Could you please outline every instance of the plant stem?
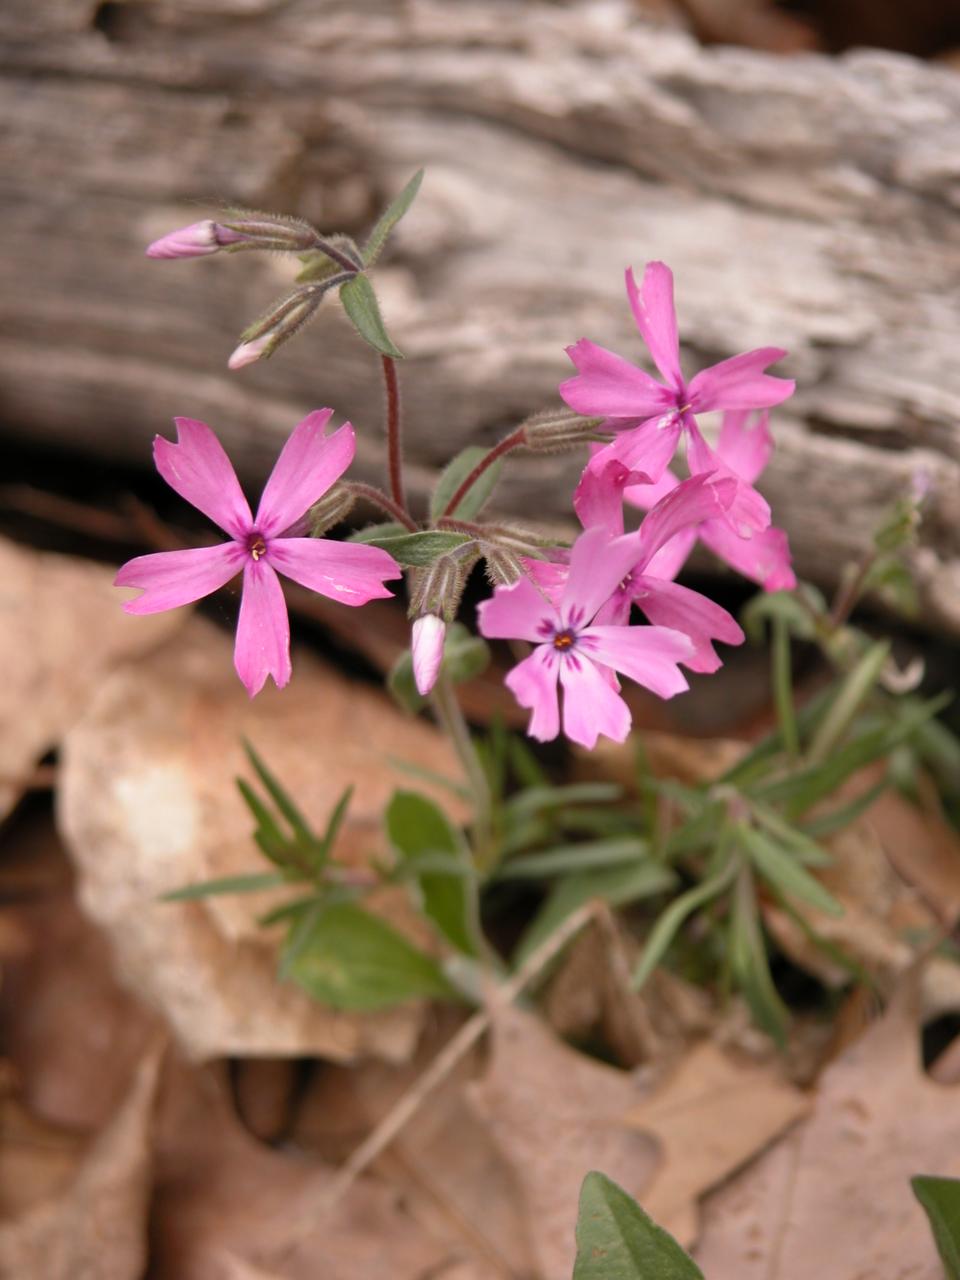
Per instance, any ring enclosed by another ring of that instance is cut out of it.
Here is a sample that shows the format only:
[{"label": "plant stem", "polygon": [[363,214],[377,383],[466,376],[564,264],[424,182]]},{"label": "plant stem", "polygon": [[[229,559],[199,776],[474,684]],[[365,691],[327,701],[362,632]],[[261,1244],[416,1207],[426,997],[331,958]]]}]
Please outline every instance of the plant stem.
[{"label": "plant stem", "polygon": [[438,722],[450,738],[466,774],[474,804],[474,820],[475,850],[478,862],[482,863],[490,843],[492,803],[488,779],[475,747],[450,677],[442,670],[432,692],[432,706]]},{"label": "plant stem", "polygon": [[356,496],[380,507],[383,511],[412,532],[417,532],[417,525],[406,510],[398,505],[382,490],[375,486],[359,482],[350,481],[348,486]]},{"label": "plant stem", "polygon": [[351,256],[337,248],[321,236],[315,235],[313,247],[324,254],[343,268],[352,277],[362,270],[362,266]]},{"label": "plant stem", "polygon": [[787,754],[792,761],[798,759],[800,748],[799,735],[793,697],[790,640],[789,630],[783,618],[775,617],[773,621],[772,656],[772,678],[774,699],[780,728]]},{"label": "plant stem", "polygon": [[449,501],[441,514],[441,518],[452,517],[465,496],[489,467],[502,456],[525,443],[525,428],[520,426],[502,440],[485,454],[463,481]]},{"label": "plant stem", "polygon": [[408,510],[404,490],[402,466],[402,435],[400,391],[396,363],[392,357],[383,354],[381,358],[386,392],[386,426],[388,450],[389,485],[392,497],[397,506],[406,513]]},{"label": "plant stem", "polygon": [[872,549],[865,554],[856,570],[838,592],[830,613],[830,625],[833,630],[839,629],[848,619],[858,601],[868,576],[877,558],[877,551]]}]

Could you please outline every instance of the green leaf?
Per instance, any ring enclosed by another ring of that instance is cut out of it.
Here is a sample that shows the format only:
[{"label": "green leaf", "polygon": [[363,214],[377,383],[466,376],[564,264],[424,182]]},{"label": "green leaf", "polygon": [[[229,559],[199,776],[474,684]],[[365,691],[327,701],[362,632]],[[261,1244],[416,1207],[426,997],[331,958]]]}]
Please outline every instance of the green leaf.
[{"label": "green leaf", "polygon": [[834,917],[844,915],[844,908],[823,885],[806,871],[793,856],[787,853],[762,833],[750,827],[742,826],[739,833],[755,867],[764,880],[769,881],[788,897],[800,900]]},{"label": "green leaf", "polygon": [[676,883],[676,876],[671,870],[656,863],[646,861],[636,865],[608,867],[572,875],[559,881],[524,934],[512,958],[513,965],[519,965],[573,912],[593,899],[600,899],[614,906],[622,906],[672,889]]},{"label": "green leaf", "polygon": [[702,1272],[672,1237],[655,1223],[626,1192],[602,1173],[592,1172],[585,1177],[581,1190],[576,1230],[577,1254],[572,1280],[704,1280]]},{"label": "green leaf", "polygon": [[833,860],[830,854],[813,840],[808,830],[801,831],[781,818],[777,812],[758,801],[752,801],[751,806],[753,817],[783,844],[790,848],[801,863],[807,866],[821,867],[831,865]]},{"label": "green leaf", "polygon": [[496,874],[497,879],[528,879],[576,872],[602,867],[631,865],[646,857],[649,852],[648,842],[640,838],[626,836],[556,847],[521,858],[515,858],[499,868]]},{"label": "green leaf", "polygon": [[[401,858],[414,863],[436,854],[455,858],[464,874],[470,871],[469,854],[462,837],[435,803],[417,792],[396,791],[389,802],[385,817],[387,833],[391,843]],[[462,952],[474,956],[478,951],[474,915],[475,906],[471,878],[467,873],[458,877],[446,872],[429,872],[419,867],[417,876],[425,913],[448,940]]]},{"label": "green leaf", "polygon": [[818,725],[808,749],[807,755],[811,764],[824,761],[847,730],[867,698],[876,686],[890,653],[890,641],[884,640],[873,644],[846,677],[828,707],[824,718]]},{"label": "green leaf", "polygon": [[246,780],[238,777],[235,781],[240,793],[257,822],[257,827],[254,832],[254,839],[264,856],[279,866],[292,869],[296,861],[296,851],[290,839],[278,826],[272,814],[257,794]]},{"label": "green leaf", "polygon": [[917,1176],[911,1179],[911,1185],[915,1195],[927,1214],[939,1254],[947,1276],[947,1280],[960,1280],[960,1179],[929,1176]]},{"label": "green leaf", "polygon": [[409,532],[405,526],[398,522],[385,522],[366,526],[349,534],[346,541],[366,544],[375,543],[381,539],[403,535]]},{"label": "green leaf", "polygon": [[396,359],[402,359],[402,354],[392,342],[387,333],[372,285],[364,274],[358,273],[340,287],[339,294],[342,305],[361,338],[381,354]]},{"label": "green leaf", "polygon": [[524,816],[535,812],[562,808],[571,805],[613,803],[623,795],[623,787],[613,783],[590,783],[586,782],[559,786],[530,787],[510,798],[505,807],[513,817]]},{"label": "green leaf", "polygon": [[274,802],[277,808],[289,824],[297,840],[305,847],[310,847],[316,843],[314,835],[301,812],[286,791],[267,767],[249,741],[244,740],[244,749],[260,780]]},{"label": "green leaf", "polygon": [[696,910],[718,896],[732,883],[736,870],[735,860],[729,859],[719,871],[675,899],[657,920],[648,938],[646,946],[631,980],[635,991],[643,986],[666,952],[684,921]]},{"label": "green leaf", "polygon": [[314,861],[315,866],[322,867],[329,858],[353,794],[354,789],[353,785],[348,785],[344,790],[332,811],[323,835],[320,841]]},{"label": "green leaf", "polygon": [[877,783],[867,788],[863,792],[848,803],[826,813],[822,813],[804,823],[804,833],[815,839],[830,835],[848,826],[871,807],[875,801],[887,788],[889,784],[888,778],[884,777]]},{"label": "green leaf", "polygon": [[393,756],[386,756],[388,763],[395,769],[419,780],[443,789],[460,798],[469,800],[472,795],[470,788],[464,784],[419,764],[414,761],[409,761]]},{"label": "green leaf", "polygon": [[780,1048],[784,1048],[790,1016],[774,985],[770,972],[767,952],[759,920],[757,903],[751,872],[745,864],[740,870],[733,896],[729,939],[731,968],[735,979],[747,1002],[757,1024],[770,1035]]},{"label": "green leaf", "polygon": [[471,541],[469,535],[450,531],[428,530],[413,533],[407,532],[397,535],[369,537],[364,540],[367,544],[379,547],[388,552],[404,567],[421,567],[431,565],[433,561]]},{"label": "green leaf", "polygon": [[[431,499],[430,510],[431,520],[439,519],[462,483],[490,450],[481,446],[468,446],[452,459],[439,476]],[[481,510],[490,497],[498,481],[503,460],[498,459],[486,469],[463,497],[450,515],[462,520],[472,520]]]},{"label": "green leaf", "polygon": [[294,929],[302,932],[285,958],[285,973],[315,998],[336,1008],[355,1010],[377,1010],[415,998],[456,998],[456,992],[433,959],[415,947],[387,923],[353,903],[344,903],[307,913]]},{"label": "green leaf", "polygon": [[288,878],[278,872],[262,873],[225,877],[199,883],[181,888],[162,895],[160,900],[169,902],[195,900],[219,895],[255,892],[288,884]]},{"label": "green leaf", "polygon": [[419,190],[425,171],[420,168],[383,213],[372,231],[362,252],[363,264],[368,267],[376,262],[389,235],[397,223],[409,209]]},{"label": "green leaf", "polygon": [[753,643],[760,643],[763,638],[763,622],[780,620],[791,634],[801,639],[810,640],[816,637],[816,628],[811,612],[803,605],[798,597],[800,592],[804,593],[815,613],[825,616],[827,612],[826,601],[819,591],[808,584],[803,584],[794,591],[782,591],[756,594],[739,614],[745,632]]},{"label": "green leaf", "polygon": [[[343,271],[344,267],[323,251],[314,249],[297,255],[303,266],[296,278],[296,283],[319,282]],[[323,238],[334,248],[346,251],[347,255],[359,258],[359,250],[354,240],[349,236],[342,233],[332,233]]]}]

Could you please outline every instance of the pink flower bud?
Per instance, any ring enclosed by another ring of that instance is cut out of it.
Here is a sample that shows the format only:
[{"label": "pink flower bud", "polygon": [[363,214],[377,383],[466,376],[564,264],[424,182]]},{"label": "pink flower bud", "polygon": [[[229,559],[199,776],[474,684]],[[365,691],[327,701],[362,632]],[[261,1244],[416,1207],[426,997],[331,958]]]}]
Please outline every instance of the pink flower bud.
[{"label": "pink flower bud", "polygon": [[446,623],[435,614],[425,614],[414,622],[412,630],[412,657],[414,677],[418,692],[423,696],[430,692],[437,680],[443,657]]},{"label": "pink flower bud", "polygon": [[185,258],[208,255],[217,252],[222,246],[240,241],[242,236],[208,219],[171,232],[151,244],[146,251],[147,256],[159,259]]},{"label": "pink flower bud", "polygon": [[254,340],[242,343],[235,349],[228,361],[228,367],[232,370],[236,370],[259,360],[271,343],[272,335],[266,334]]}]

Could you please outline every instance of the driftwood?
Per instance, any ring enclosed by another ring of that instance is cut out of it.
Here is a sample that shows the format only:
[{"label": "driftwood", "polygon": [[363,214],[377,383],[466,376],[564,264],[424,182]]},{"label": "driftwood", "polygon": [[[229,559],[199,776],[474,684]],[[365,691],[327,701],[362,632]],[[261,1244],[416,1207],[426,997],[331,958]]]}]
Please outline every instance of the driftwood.
[{"label": "driftwood", "polygon": [[[830,584],[921,467],[935,483],[916,564],[928,620],[960,632],[960,77],[887,52],[780,59],[744,50],[699,47],[685,34],[645,24],[630,3],[494,0],[348,2],[344,0],[31,0],[0,12],[4,135],[0,143],[4,179],[0,412],[3,430],[124,460],[145,460],[147,440],[178,412],[210,420],[251,479],[259,476],[301,411],[330,403],[361,430],[360,472],[373,479],[382,462],[378,369],[333,302],[308,333],[268,362],[229,375],[224,364],[238,334],[290,281],[290,262],[256,256],[156,264],[141,256],[145,242],[228,201],[295,211],[326,227],[360,231],[412,170],[425,164],[429,178],[376,278],[392,333],[409,358],[403,371],[414,488],[422,493],[435,467],[466,442],[491,441],[520,416],[556,401],[556,385],[570,370],[562,347],[581,336],[640,355],[621,285],[623,266],[659,256],[674,266],[687,367],[760,344],[786,345],[800,392],[774,419],[779,450],[763,484],[793,542],[800,571]],[[502,505],[527,517],[567,517],[574,460],[519,464]]]}]

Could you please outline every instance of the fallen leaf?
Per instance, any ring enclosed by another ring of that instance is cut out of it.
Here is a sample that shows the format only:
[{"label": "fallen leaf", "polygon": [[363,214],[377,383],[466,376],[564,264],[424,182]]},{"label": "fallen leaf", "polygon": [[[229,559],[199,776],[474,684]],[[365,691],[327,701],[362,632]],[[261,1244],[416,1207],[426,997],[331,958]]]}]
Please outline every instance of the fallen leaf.
[{"label": "fallen leaf", "polygon": [[602,1064],[562,1043],[538,1017],[514,1007],[499,1012],[492,1023],[490,1059],[484,1078],[466,1087],[466,1096],[503,1151],[512,1168],[531,1233],[537,1272],[545,1280],[568,1280],[575,1257],[574,1227],[581,1183],[588,1172],[598,1168],[639,1199],[662,1161],[657,1140],[625,1127],[622,1116],[638,1102],[639,1090],[629,1074]]},{"label": "fallen leaf", "polygon": [[695,1255],[706,1275],[722,1280],[794,1280],[811,1275],[831,1280],[942,1280],[943,1273],[924,1213],[910,1191],[909,1179],[919,1171],[940,1177],[960,1174],[960,1091],[936,1084],[923,1073],[920,1055],[916,974],[911,970],[883,1018],[824,1072],[816,1092],[812,1115],[761,1158],[704,1202],[704,1232]]},{"label": "fallen leaf", "polygon": [[[943,910],[951,910],[957,887],[952,857],[960,855],[956,837],[944,830],[934,816],[926,816],[896,791],[884,792],[856,821],[824,841],[833,860],[816,875],[844,908],[842,916],[830,916],[796,902],[796,908],[821,937],[865,969],[887,993],[916,959],[918,948],[927,945],[943,930]],[[769,901],[761,903],[766,924],[779,947],[797,964],[829,986],[837,987],[850,981],[850,971],[823,950],[778,906]],[[935,956],[922,970],[921,989],[925,1020],[960,1010],[960,965]],[[839,793],[832,805],[843,804],[876,780],[868,772],[854,780],[851,793]],[[903,878],[908,873],[925,888],[923,893]]]},{"label": "fallen leaf", "polygon": [[[324,822],[347,784],[359,784],[337,848],[345,858],[357,861],[382,848],[381,814],[399,775],[387,761],[394,756],[457,777],[450,750],[434,730],[395,711],[384,697],[302,654],[296,655],[294,682],[287,691],[266,690],[252,703],[234,676],[229,638],[201,619],[192,619],[172,644],[110,677],[64,742],[58,814],[65,841],[78,870],[80,903],[111,939],[122,980],[162,1011],[189,1052],[199,1058],[225,1054],[282,1055],[317,1054],[342,1061],[367,1052],[400,1059],[411,1052],[422,1016],[415,1005],[375,1015],[349,1015],[318,1005],[296,986],[276,980],[275,941],[255,921],[271,898],[256,893],[173,904],[159,901],[161,894],[198,881],[263,870],[263,860],[251,839],[252,822],[235,786],[235,775],[250,773],[240,742],[247,737],[317,826]],[[397,889],[387,903],[394,923],[414,927],[416,918],[405,894]]]},{"label": "fallen leaf", "polygon": [[365,1178],[356,1183],[328,1217],[318,1216],[314,1229],[302,1241],[291,1238],[290,1224],[301,1218],[300,1202],[313,1203],[334,1175],[331,1167],[297,1152],[269,1150],[259,1145],[238,1123],[230,1107],[221,1075],[210,1068],[198,1069],[179,1063],[169,1072],[161,1098],[157,1147],[157,1176],[152,1225],[151,1278],[157,1280],[305,1280],[351,1280],[388,1274],[391,1280],[421,1280],[432,1275],[446,1277],[462,1259],[420,1227],[405,1210],[403,1199],[392,1189]]},{"label": "fallen leaf", "polygon": [[84,560],[31,550],[0,538],[0,683],[0,819],[8,813],[20,796],[31,771],[77,719],[105,676],[126,658],[149,651],[183,625],[183,616],[174,612],[140,619],[123,614],[121,602],[131,594],[112,587],[113,570]]},{"label": "fallen leaf", "polygon": [[783,1078],[775,1064],[758,1064],[724,1051],[706,1040],[690,1052],[653,1094],[627,1114],[624,1122],[656,1138],[664,1155],[661,1165],[641,1197],[644,1210],[683,1245],[689,1248],[699,1233],[698,1199],[762,1150],[810,1108],[806,1096]]},{"label": "fallen leaf", "polygon": [[151,1180],[150,1132],[161,1054],[159,1046],[142,1061],[126,1099],[107,1127],[99,1135],[81,1161],[75,1177],[57,1198],[41,1203],[13,1221],[0,1224],[0,1274],[12,1277],[41,1277],[45,1280],[141,1280],[147,1261],[146,1226]]},{"label": "fallen leaf", "polygon": [[74,896],[72,870],[48,812],[32,806],[30,812],[17,814],[4,842],[4,856],[0,871],[0,896],[8,901],[0,909],[0,926],[17,927],[21,941],[15,952],[4,959],[0,997],[0,1034],[27,1106],[37,1117],[73,1130],[96,1131],[109,1121],[127,1092],[136,1066],[159,1031],[160,1021],[117,984],[108,942],[80,911]]},{"label": "fallen leaf", "polygon": [[[478,1072],[480,1053],[474,1049],[427,1098],[414,1119],[405,1126],[372,1168],[378,1177],[400,1190],[410,1214],[436,1237],[469,1254],[470,1264],[495,1277],[529,1276],[534,1273],[529,1228],[515,1174],[485,1122],[468,1102],[463,1088]],[[345,1160],[408,1089],[414,1087],[431,1061],[455,1032],[459,1020],[452,1011],[437,1011],[430,1032],[423,1038],[414,1059],[402,1066],[372,1061],[347,1068],[331,1067],[321,1073],[306,1093],[293,1135],[295,1141],[338,1162]]]}]

